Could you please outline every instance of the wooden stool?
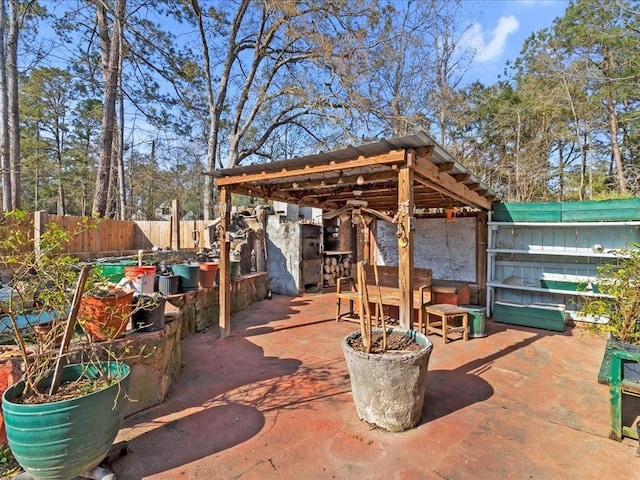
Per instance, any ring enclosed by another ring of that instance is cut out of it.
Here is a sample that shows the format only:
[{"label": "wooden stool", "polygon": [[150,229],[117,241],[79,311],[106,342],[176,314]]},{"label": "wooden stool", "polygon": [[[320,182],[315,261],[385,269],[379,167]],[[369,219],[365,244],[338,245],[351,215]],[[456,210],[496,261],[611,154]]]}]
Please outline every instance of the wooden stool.
[{"label": "wooden stool", "polygon": [[[442,335],[445,345],[448,341],[448,333],[453,333],[458,332],[462,333],[464,341],[468,341],[468,310],[457,305],[445,304],[425,305],[426,317],[426,334],[433,333]],[[448,322],[454,320],[458,317],[462,317],[462,327],[450,327]],[[431,323],[431,315],[441,318]]]}]

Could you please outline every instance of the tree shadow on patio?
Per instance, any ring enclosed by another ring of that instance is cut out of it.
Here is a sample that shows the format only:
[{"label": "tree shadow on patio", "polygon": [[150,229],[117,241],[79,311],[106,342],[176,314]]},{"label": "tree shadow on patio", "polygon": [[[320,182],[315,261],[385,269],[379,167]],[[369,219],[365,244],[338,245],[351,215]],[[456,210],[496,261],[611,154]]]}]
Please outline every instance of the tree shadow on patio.
[{"label": "tree shadow on patio", "polygon": [[264,430],[273,419],[269,412],[288,410],[314,409],[314,400],[329,398],[331,402],[349,401],[340,397],[349,390],[348,378],[344,375],[343,358],[323,359],[305,355],[299,359],[265,355],[264,349],[252,341],[251,337],[303,326],[324,321],[305,318],[295,318],[297,302],[284,299],[280,302],[269,302],[270,309],[257,309],[252,316],[255,321],[245,318],[235,324],[230,337],[225,339],[217,338],[207,333],[192,336],[183,341],[183,358],[185,367],[172,387],[167,402],[127,418],[119,439],[128,439],[131,453],[115,461],[112,468],[121,478],[140,478],[169,471],[243,443]]},{"label": "tree shadow on patio", "polygon": [[486,400],[493,395],[494,390],[490,383],[480,377],[482,373],[490,369],[496,360],[512,353],[533,343],[545,335],[538,333],[487,356],[473,360],[451,370],[428,370],[427,388],[421,423],[426,423],[449,414],[478,402]]},{"label": "tree shadow on patio", "polygon": [[264,415],[256,408],[236,403],[229,403],[201,409],[178,419],[173,420],[158,418],[146,425],[149,429],[147,432],[129,441],[129,453],[113,462],[110,468],[118,478],[128,479],[139,478],[168,471],[217,453],[246,441],[262,430],[265,423]]}]

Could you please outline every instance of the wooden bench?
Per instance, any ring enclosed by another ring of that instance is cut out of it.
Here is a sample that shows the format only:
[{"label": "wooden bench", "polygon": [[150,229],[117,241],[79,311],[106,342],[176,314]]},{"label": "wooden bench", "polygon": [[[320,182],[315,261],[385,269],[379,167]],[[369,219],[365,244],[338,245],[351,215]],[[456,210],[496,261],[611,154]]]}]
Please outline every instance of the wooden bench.
[{"label": "wooden bench", "polygon": [[[377,319],[384,312],[378,312],[380,303],[384,306],[400,306],[399,295],[398,266],[377,266],[379,291],[376,285],[375,274],[373,265],[365,265],[366,283],[369,302],[375,304],[375,315]],[[413,306],[418,312],[418,323],[421,331],[425,316],[425,306],[431,302],[432,269],[413,268]],[[354,318],[354,301],[359,301],[360,297],[355,279],[351,277],[338,279],[336,294],[337,299],[336,320],[345,317]],[[341,314],[341,303],[342,299],[349,300],[350,306],[349,312]]]}]

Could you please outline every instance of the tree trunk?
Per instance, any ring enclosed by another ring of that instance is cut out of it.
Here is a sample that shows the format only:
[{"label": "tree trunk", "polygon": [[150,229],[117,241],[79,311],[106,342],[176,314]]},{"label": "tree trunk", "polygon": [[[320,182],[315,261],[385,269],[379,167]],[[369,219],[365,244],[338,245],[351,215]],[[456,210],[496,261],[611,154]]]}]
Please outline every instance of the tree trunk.
[{"label": "tree trunk", "polygon": [[[250,0],[241,0],[231,26],[225,61],[218,82],[218,96],[214,99],[213,86],[213,81],[210,68],[210,56],[206,34],[202,17],[202,13],[198,0],[191,0],[191,5],[198,24],[205,65],[205,77],[207,81],[207,90],[210,119],[207,150],[207,170],[211,172],[216,169],[216,160],[218,152],[218,138],[220,130],[221,116],[227,91],[231,68],[238,55],[236,41],[237,34],[245,14],[250,4]],[[205,178],[204,195],[203,199],[204,219],[208,221],[211,217],[214,200],[214,185],[213,178],[207,174]]]},{"label": "tree trunk", "polygon": [[614,103],[610,95],[607,99],[607,107],[609,115],[609,122],[611,141],[612,155],[616,170],[618,189],[619,193],[623,194],[627,193],[626,178],[625,180],[624,169],[620,148],[618,140],[618,121],[617,114]]},{"label": "tree trunk", "polygon": [[92,211],[100,216],[105,216],[108,208],[109,187],[111,182],[114,148],[114,131],[116,127],[116,104],[119,81],[120,49],[119,45],[126,6],[126,0],[117,0],[115,4],[115,11],[112,32],[110,36],[106,11],[102,5],[97,6],[98,27],[100,31],[100,37],[104,85],[103,92],[103,112],[99,146],[99,162]]},{"label": "tree trunk", "polygon": [[125,110],[122,89],[122,76],[123,48],[124,40],[122,27],[119,32],[120,36],[119,43],[118,82],[119,116],[120,126],[118,140],[118,170],[118,193],[119,213],[118,218],[121,220],[126,220],[127,214],[127,208],[124,163],[124,116]]},{"label": "tree trunk", "polygon": [[21,21],[19,9],[19,0],[11,0],[11,4],[9,24],[9,30],[7,38],[7,56],[6,60],[7,68],[8,110],[9,142],[9,152],[11,172],[10,171],[12,206],[13,209],[19,209],[21,204],[20,197],[21,192],[20,183],[20,128],[18,82],[19,83],[17,62],[18,56],[18,35]]},{"label": "tree trunk", "polygon": [[[207,97],[209,112],[209,129],[207,141],[207,171],[212,172],[215,168],[215,163],[217,144],[217,131],[215,119],[216,117],[216,111],[215,100],[213,90],[213,81],[211,76],[210,55],[201,9],[198,0],[191,0],[191,4],[198,25],[203,54],[204,66],[204,71],[207,89]],[[205,179],[203,203],[204,219],[206,221],[210,220],[213,203],[213,196],[214,184],[213,177],[206,175]]]},{"label": "tree trunk", "polygon": [[12,207],[9,144],[8,97],[6,63],[4,43],[6,19],[6,9],[5,0],[0,0],[0,148],[2,175],[2,190],[3,194],[2,203],[2,207],[3,211],[10,211]]}]

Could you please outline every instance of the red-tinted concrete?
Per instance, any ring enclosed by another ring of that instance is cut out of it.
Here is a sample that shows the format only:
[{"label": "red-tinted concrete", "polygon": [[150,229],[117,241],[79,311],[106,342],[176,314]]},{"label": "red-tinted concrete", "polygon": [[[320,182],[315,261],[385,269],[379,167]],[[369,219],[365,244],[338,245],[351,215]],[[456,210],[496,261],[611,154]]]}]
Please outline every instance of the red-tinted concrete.
[{"label": "red-tinted concrete", "polygon": [[358,419],[351,398],[349,380],[340,346],[342,338],[359,327],[353,323],[334,321],[335,295],[325,294],[292,298],[277,296],[253,305],[233,317],[232,337],[220,340],[211,330],[183,340],[184,369],[165,403],[128,418],[117,440],[130,440],[130,453],[112,464],[118,480],[159,479],[452,479],[571,479],[640,478],[640,460],[637,455],[637,442],[627,439],[620,443],[608,439],[608,388],[596,382],[605,342],[572,329],[562,334],[487,322],[488,337],[442,344],[440,337],[431,337],[434,347],[430,362],[426,402],[422,423],[408,432],[394,433],[373,429]]}]

